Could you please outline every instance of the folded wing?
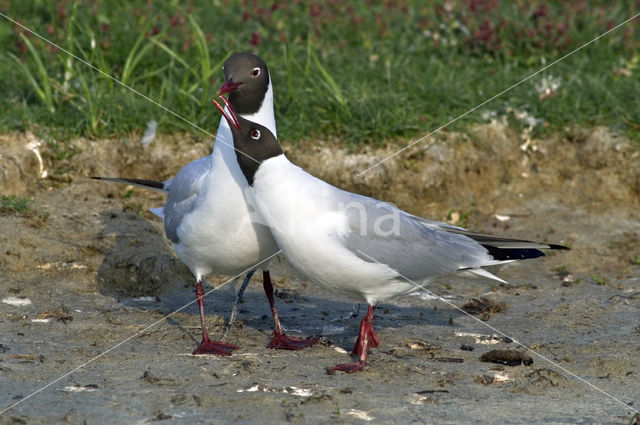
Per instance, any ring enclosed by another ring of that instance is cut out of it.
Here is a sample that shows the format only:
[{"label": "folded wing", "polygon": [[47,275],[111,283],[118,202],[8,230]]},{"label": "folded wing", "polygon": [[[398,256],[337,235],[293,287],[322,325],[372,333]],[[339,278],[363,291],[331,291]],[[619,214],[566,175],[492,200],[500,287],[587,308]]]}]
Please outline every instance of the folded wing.
[{"label": "folded wing", "polygon": [[350,194],[345,192],[341,203],[348,206],[345,211],[347,218],[347,230],[342,237],[344,246],[365,261],[385,264],[397,271],[400,276],[415,281],[420,281],[443,275],[464,271],[503,282],[505,281],[480,268],[521,259],[534,258],[545,255],[540,249],[568,249],[564,246],[512,239],[470,232],[462,228],[413,216],[387,203],[363,196]]}]

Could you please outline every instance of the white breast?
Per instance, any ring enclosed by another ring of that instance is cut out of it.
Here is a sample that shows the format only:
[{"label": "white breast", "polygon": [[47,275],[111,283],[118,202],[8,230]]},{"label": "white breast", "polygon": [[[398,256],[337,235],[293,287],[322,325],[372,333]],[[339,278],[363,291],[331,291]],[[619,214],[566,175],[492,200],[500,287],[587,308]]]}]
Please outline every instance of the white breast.
[{"label": "white breast", "polygon": [[193,211],[185,217],[178,229],[179,243],[174,244],[175,251],[192,270],[203,275],[213,272],[225,274],[237,274],[258,263],[277,251],[277,247],[267,227],[253,222],[244,194],[248,185],[238,165],[233,147],[231,132],[226,120],[222,118],[213,152],[211,156],[211,170],[205,178]]}]

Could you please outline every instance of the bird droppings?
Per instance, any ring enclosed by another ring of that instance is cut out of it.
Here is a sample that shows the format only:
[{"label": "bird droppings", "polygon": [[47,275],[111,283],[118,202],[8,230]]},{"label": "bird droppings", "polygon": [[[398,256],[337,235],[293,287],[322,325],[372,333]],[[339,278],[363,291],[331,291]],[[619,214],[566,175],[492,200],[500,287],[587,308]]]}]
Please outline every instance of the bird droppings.
[{"label": "bird droppings", "polygon": [[477,344],[490,345],[501,343],[506,343],[508,344],[514,342],[511,338],[499,335],[489,335],[473,333],[465,332],[456,332],[455,335],[457,337],[469,337],[473,338]]},{"label": "bird droppings", "polygon": [[485,353],[480,356],[480,361],[484,362],[488,362],[510,366],[517,366],[523,364],[527,366],[533,365],[533,359],[528,355],[519,351],[513,350],[492,350]]},{"label": "bird droppings", "polygon": [[312,391],[309,389],[300,388],[292,386],[284,388],[271,388],[265,385],[259,384],[255,384],[245,389],[238,389],[237,391],[238,393],[247,392],[267,392],[280,393],[292,395],[302,397],[309,397],[313,395]]},{"label": "bird droppings", "polygon": [[140,297],[135,297],[130,300],[132,301],[142,303],[156,302],[157,301],[157,297],[153,296],[142,296]]},{"label": "bird droppings", "polygon": [[32,302],[29,298],[23,297],[19,297],[9,296],[11,297],[6,297],[2,299],[2,302],[9,305],[18,307],[22,307],[27,306],[32,304]]},{"label": "bird droppings", "polygon": [[441,299],[447,300],[451,300],[451,301],[460,299],[464,298],[460,295],[454,294],[449,294],[437,295],[430,291],[419,291],[411,295],[419,297],[422,301],[442,300]]},{"label": "bird droppings", "polygon": [[431,396],[419,394],[420,393],[414,393],[409,396],[409,401],[410,403],[415,405],[430,404],[435,404],[439,403],[439,400]]},{"label": "bird droppings", "polygon": [[372,416],[368,413],[362,410],[354,409],[350,409],[345,412],[346,415],[355,417],[355,418],[367,421],[371,421],[375,419],[376,418]]},{"label": "bird droppings", "polygon": [[64,392],[78,393],[79,392],[94,392],[99,387],[95,384],[90,384],[82,385],[78,384],[74,384],[69,386],[65,386],[63,389]]},{"label": "bird droppings", "polygon": [[76,264],[72,259],[71,261],[51,263],[47,263],[36,266],[37,268],[47,270],[54,268],[67,268],[77,270],[85,270],[88,266],[81,264]]}]

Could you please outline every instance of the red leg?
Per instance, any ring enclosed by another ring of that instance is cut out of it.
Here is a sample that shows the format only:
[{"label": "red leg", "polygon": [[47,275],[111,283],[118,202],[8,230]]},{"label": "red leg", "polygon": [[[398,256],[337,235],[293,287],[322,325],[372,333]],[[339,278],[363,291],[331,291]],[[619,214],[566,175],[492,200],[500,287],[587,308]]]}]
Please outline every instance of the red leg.
[{"label": "red leg", "polygon": [[359,335],[352,353],[360,356],[359,361],[351,363],[338,364],[332,369],[349,373],[353,373],[362,370],[366,364],[366,361],[368,357],[368,347],[379,347],[379,340],[373,328],[373,323],[375,306],[369,304],[367,313],[361,323]]},{"label": "red leg", "polygon": [[298,338],[286,335],[283,330],[280,322],[273,295],[273,287],[271,281],[269,271],[263,271],[263,284],[264,290],[269,302],[274,322],[274,329],[273,333],[274,337],[271,342],[267,346],[267,348],[277,349],[300,350],[309,346],[316,344],[318,341],[314,339],[306,339]]},{"label": "red leg", "polygon": [[239,348],[235,345],[219,341],[214,341],[209,339],[206,329],[205,320],[203,298],[204,300],[204,291],[200,279],[199,279],[196,286],[196,298],[199,306],[200,318],[202,333],[202,341],[199,347],[191,354],[198,355],[208,354],[226,356],[231,356],[231,351]]},{"label": "red leg", "polygon": [[375,308],[368,304],[368,311],[361,323],[360,331],[352,352],[355,356],[356,355],[360,356],[362,354],[364,337],[366,337],[368,341],[368,348],[377,348],[379,345],[379,339],[372,326],[374,317],[373,313]]}]

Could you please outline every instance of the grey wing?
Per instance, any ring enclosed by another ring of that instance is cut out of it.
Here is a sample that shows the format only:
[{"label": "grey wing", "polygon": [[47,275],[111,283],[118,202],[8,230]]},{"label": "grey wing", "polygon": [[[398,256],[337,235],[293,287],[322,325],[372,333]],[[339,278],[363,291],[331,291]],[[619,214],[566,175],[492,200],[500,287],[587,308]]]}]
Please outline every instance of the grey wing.
[{"label": "grey wing", "polygon": [[168,197],[163,211],[165,232],[168,239],[175,243],[179,243],[179,238],[177,234],[177,230],[181,223],[184,216],[192,210],[205,176],[210,171],[211,163],[211,158],[207,156],[194,161],[183,167],[175,177],[165,182],[165,187],[168,191]]},{"label": "grey wing", "polygon": [[432,226],[426,226],[413,216],[387,203],[359,195],[345,193],[342,201],[347,215],[348,231],[342,238],[345,246],[363,260],[385,264],[397,271],[400,276],[418,281],[467,269],[472,269],[496,263],[481,244],[464,235],[451,232]]}]

